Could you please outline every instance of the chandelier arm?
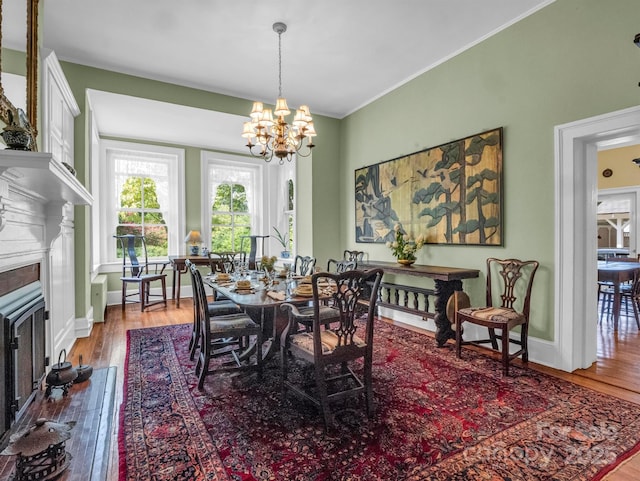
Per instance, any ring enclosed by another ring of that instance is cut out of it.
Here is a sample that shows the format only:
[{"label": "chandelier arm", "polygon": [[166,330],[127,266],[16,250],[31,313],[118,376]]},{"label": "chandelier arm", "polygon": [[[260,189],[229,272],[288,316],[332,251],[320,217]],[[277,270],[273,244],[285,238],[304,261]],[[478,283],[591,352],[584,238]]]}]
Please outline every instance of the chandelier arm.
[{"label": "chandelier arm", "polygon": [[270,148],[261,145],[262,151],[257,153],[253,151],[253,147],[261,144],[251,144],[249,143],[246,145],[249,149],[250,154],[255,158],[261,158],[267,163],[271,161],[273,157],[273,152]]}]

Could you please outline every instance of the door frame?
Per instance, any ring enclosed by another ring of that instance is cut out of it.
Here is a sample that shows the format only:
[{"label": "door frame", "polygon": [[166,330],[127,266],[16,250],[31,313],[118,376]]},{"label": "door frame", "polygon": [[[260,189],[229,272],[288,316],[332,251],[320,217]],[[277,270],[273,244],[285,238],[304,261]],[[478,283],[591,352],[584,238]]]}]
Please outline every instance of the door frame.
[{"label": "door frame", "polygon": [[554,130],[555,150],[555,210],[554,229],[555,233],[554,274],[554,338],[556,346],[556,358],[553,364],[562,370],[570,372],[580,368],[586,368],[596,361],[597,295],[597,267],[595,261],[597,254],[596,208],[597,202],[597,147],[640,138],[640,106],[630,108],[557,126]]}]

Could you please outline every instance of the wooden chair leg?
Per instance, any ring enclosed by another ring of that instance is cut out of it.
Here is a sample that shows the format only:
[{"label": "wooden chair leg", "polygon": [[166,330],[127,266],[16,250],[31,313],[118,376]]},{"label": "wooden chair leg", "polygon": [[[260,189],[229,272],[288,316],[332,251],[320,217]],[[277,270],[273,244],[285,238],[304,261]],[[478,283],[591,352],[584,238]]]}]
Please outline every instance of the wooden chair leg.
[{"label": "wooden chair leg", "polygon": [[286,399],[286,383],[288,379],[288,364],[289,356],[284,338],[282,338],[280,352],[281,350],[281,374],[280,378],[281,396],[283,403]]},{"label": "wooden chair leg", "polygon": [[165,307],[167,306],[166,287],[166,279],[165,277],[161,277],[161,283],[163,300]]},{"label": "wooden chair leg", "polygon": [[122,305],[122,310],[125,310],[126,298],[126,288],[127,284],[126,282],[122,282],[122,295],[121,299]]},{"label": "wooden chair leg", "polygon": [[503,371],[506,377],[509,375],[509,329],[503,329],[501,333],[502,349],[502,357]]},{"label": "wooden chair leg", "polygon": [[201,372],[200,370],[198,385],[198,389],[201,390],[203,389],[205,379],[209,371],[209,367],[210,357],[209,352],[210,346],[204,346],[201,350],[200,360],[202,361],[200,364]]},{"label": "wooden chair leg", "polygon": [[201,333],[200,330],[200,324],[199,319],[195,318],[194,323],[192,335],[189,347],[190,353],[190,359],[192,362],[195,358],[196,351],[199,345],[199,341]]},{"label": "wooden chair leg", "polygon": [[369,417],[373,416],[374,410],[373,391],[372,384],[373,386],[372,369],[372,359],[367,359],[369,360],[365,360],[364,381],[365,387],[365,398],[367,413]]},{"label": "wooden chair leg", "polygon": [[[257,376],[259,382],[263,381],[262,380],[263,368],[263,353],[262,348],[263,340],[262,335],[260,332],[256,337],[256,357],[257,369],[258,373]],[[275,318],[274,321],[275,323]]]},{"label": "wooden chair leg", "polygon": [[521,347],[523,350],[522,355],[522,359],[523,363],[528,363],[528,325],[524,323],[521,327]]},{"label": "wooden chair leg", "polygon": [[202,355],[201,353],[198,357],[197,362],[195,368],[195,374],[198,378],[199,376],[201,371],[202,363]]},{"label": "wooden chair leg", "polygon": [[491,340],[491,344],[493,349],[497,351],[498,349],[498,345],[496,336],[494,328],[488,328],[490,340]]},{"label": "wooden chair leg", "polygon": [[456,334],[456,354],[458,358],[461,358],[462,336],[462,321],[459,319],[457,319],[456,322],[455,330]]},{"label": "wooden chair leg", "polygon": [[632,303],[634,314],[635,320],[638,328],[640,331],[640,313],[638,308],[638,304],[639,300],[634,297],[633,296],[630,300]]},{"label": "wooden chair leg", "polygon": [[325,374],[324,369],[318,369],[317,366],[315,370],[316,386],[318,391],[318,395],[320,402],[320,407],[324,420],[326,429],[333,427],[334,423],[333,413],[331,412],[328,400],[328,392],[325,378]]},{"label": "wooden chair leg", "polygon": [[144,312],[145,307],[147,306],[147,302],[146,291],[149,285],[145,282],[143,281],[139,283],[139,293],[141,309],[141,312]]}]

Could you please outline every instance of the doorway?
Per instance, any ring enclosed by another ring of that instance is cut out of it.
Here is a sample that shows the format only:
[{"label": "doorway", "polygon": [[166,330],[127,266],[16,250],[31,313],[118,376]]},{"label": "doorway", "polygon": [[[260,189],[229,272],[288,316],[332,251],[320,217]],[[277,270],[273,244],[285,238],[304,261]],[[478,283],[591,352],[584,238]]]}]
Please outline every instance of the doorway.
[{"label": "doorway", "polygon": [[597,149],[615,145],[640,143],[640,106],[627,109],[558,126],[555,129],[555,270],[554,337],[557,356],[555,365],[561,369],[569,372],[590,367],[597,360],[597,269],[594,260],[597,256],[597,191]]}]

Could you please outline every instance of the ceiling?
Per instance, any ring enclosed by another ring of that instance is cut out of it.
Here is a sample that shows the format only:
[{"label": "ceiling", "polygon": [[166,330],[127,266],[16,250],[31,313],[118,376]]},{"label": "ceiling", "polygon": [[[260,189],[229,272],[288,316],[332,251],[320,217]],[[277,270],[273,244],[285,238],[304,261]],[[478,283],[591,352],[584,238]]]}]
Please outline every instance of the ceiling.
[{"label": "ceiling", "polygon": [[[181,2],[171,0],[56,0],[42,3],[43,43],[62,60],[273,104],[278,93],[278,35],[271,29],[274,22],[281,21],[289,25],[282,37],[282,88],[291,108],[307,103],[312,113],[341,118],[554,1],[554,0],[326,0],[319,1],[287,0],[256,1],[192,0]],[[103,93],[91,93],[101,134],[131,136],[151,140],[182,136],[182,126],[190,128],[192,145],[209,146],[229,142],[237,149],[242,140],[239,135],[243,118],[193,109],[184,110],[161,103]],[[16,0],[3,4],[3,46],[24,51],[26,7]],[[233,133],[234,139],[223,140],[228,131]]]}]

